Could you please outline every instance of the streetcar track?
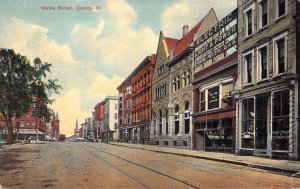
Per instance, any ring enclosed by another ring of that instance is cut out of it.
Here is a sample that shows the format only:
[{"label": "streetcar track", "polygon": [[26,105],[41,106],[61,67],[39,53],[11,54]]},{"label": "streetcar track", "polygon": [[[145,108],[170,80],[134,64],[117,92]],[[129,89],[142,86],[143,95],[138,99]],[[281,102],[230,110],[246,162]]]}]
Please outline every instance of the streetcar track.
[{"label": "streetcar track", "polygon": [[177,178],[166,174],[151,168],[145,166],[134,162],[124,158],[111,153],[100,149],[98,148],[93,147],[89,145],[86,145],[90,148],[92,148],[101,152],[112,156],[127,162],[132,164],[138,167],[141,167],[147,170],[158,174],[168,178],[172,180],[174,180],[182,184],[184,184],[193,188],[200,189],[200,188],[189,183],[185,181],[181,180]]},{"label": "streetcar track", "polygon": [[[101,157],[98,155],[94,153],[93,152],[94,157],[96,157],[111,167],[116,170],[125,175],[137,183],[145,188],[151,188],[149,187],[144,184],[140,182],[139,182],[137,178],[129,174],[121,169],[120,169],[105,159],[106,158]],[[86,151],[91,153],[92,152],[85,149],[85,151]],[[88,147],[90,147],[89,145]]]}]

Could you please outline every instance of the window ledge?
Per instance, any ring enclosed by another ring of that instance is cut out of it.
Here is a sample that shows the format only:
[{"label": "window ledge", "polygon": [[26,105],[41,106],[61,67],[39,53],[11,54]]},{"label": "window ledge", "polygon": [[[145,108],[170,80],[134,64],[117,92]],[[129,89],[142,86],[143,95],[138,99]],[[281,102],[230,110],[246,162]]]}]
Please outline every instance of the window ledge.
[{"label": "window ledge", "polygon": [[246,84],[245,85],[244,83],[243,88],[253,86],[253,83],[248,83]]},{"label": "window ledge", "polygon": [[275,17],[275,23],[279,22],[286,17],[287,17],[288,14],[286,12],[285,14],[279,17]]},{"label": "window ledge", "polygon": [[268,78],[258,80],[256,83],[259,84],[261,83],[268,82],[269,78],[267,77]]},{"label": "window ledge", "polygon": [[258,28],[257,33],[261,33],[262,32],[271,25],[268,23],[268,24],[262,27]]},{"label": "window ledge", "polygon": [[287,74],[287,72],[282,72],[284,73],[274,74],[271,79],[276,79]]}]

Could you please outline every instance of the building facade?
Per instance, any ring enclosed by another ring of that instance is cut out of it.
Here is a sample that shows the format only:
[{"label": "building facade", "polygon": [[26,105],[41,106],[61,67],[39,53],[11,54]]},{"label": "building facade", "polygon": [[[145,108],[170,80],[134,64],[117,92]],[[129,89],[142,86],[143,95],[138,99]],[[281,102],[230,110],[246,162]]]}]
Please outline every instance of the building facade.
[{"label": "building facade", "polygon": [[238,89],[235,94],[237,99],[237,110],[236,153],[243,154],[245,153],[257,156],[277,157],[287,159],[299,159],[299,111],[298,107],[299,103],[299,58],[299,44],[296,44],[299,31],[296,26],[297,10],[297,6],[299,9],[299,2],[295,0],[259,0],[255,1],[251,0],[238,0],[239,27],[238,31],[239,53],[238,79],[239,85]]},{"label": "building facade", "polygon": [[229,152],[234,153],[235,139],[234,134],[236,120],[235,122],[236,111],[235,102],[232,95],[237,78],[237,65],[238,61],[237,44],[237,10],[235,10],[219,21],[215,20],[209,28],[195,36],[193,45],[194,47],[194,67],[195,73],[193,79],[193,98],[194,102],[193,111],[193,144],[192,148],[196,150]]},{"label": "building facade", "polygon": [[116,133],[118,125],[118,97],[114,96],[107,96],[103,101],[102,103],[104,108],[104,115],[102,123],[103,123],[101,128],[102,140],[103,141],[108,141],[117,140],[117,133]]},{"label": "building facade", "polygon": [[145,144],[149,144],[150,140],[150,127],[152,111],[151,112],[152,106],[152,78],[154,70],[155,63],[156,57],[155,55],[151,55],[146,57],[131,74],[131,80],[133,92],[132,95],[132,123],[134,136],[133,139],[135,143]]},{"label": "building facade", "polygon": [[51,121],[51,131],[52,129],[51,135],[54,140],[58,140],[59,139],[60,131],[60,121],[58,115],[58,113],[55,114],[57,115],[53,115],[53,117]]},{"label": "building facade", "polygon": [[118,104],[118,128],[119,134],[118,138],[119,140],[124,142],[133,141],[133,128],[131,124],[132,122],[132,89],[131,78],[132,77],[128,76],[117,89],[119,93],[118,98],[119,103]]},{"label": "building facade", "polygon": [[153,75],[152,80],[152,118],[150,130],[150,144],[163,145],[164,139],[169,136],[166,133],[169,127],[168,124],[168,115],[169,93],[169,74],[170,72],[167,66],[168,61],[169,63],[169,58],[171,49],[175,46],[178,41],[177,39],[169,38],[164,36],[163,32],[161,30],[158,43],[156,61]]}]

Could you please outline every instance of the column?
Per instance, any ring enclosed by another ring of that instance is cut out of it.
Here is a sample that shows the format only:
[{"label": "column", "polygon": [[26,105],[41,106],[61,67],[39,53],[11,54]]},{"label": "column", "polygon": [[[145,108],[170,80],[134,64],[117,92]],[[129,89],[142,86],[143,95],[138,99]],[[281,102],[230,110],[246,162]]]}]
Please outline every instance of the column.
[{"label": "column", "polygon": [[169,125],[169,136],[172,137],[173,137],[175,133],[174,120],[174,115],[170,115],[169,118],[169,123],[168,121]]},{"label": "column", "polygon": [[166,118],[162,118],[162,135],[166,135]]},{"label": "column", "polygon": [[181,113],[179,115],[179,131],[178,135],[181,136],[185,134],[185,126],[184,119],[184,115],[185,114]]}]

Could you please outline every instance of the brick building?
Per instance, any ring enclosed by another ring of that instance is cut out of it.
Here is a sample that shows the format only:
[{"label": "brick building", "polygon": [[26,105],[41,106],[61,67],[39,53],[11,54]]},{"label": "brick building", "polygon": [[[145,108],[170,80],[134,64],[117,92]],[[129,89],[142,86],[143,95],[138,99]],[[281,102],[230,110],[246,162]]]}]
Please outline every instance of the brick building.
[{"label": "brick building", "polygon": [[119,124],[120,140],[128,142],[149,143],[150,127],[152,96],[152,78],[156,57],[155,55],[151,55],[146,57],[137,67],[123,82],[118,88],[119,94]]},{"label": "brick building", "polygon": [[239,45],[239,54],[238,79],[239,85],[236,95],[238,101],[237,124],[236,135],[237,139],[236,144],[236,153],[245,154],[250,154],[256,156],[278,157],[288,159],[299,159],[299,70],[300,65],[299,62],[299,36],[299,1],[293,0],[238,0],[238,11],[239,17],[238,21],[239,29],[238,37]]},{"label": "brick building", "polygon": [[132,81],[131,79],[133,91],[132,96],[132,124],[134,127],[134,137],[135,135],[134,141],[138,143],[144,144],[144,143],[148,144],[150,140],[150,127],[152,104],[152,77],[154,70],[156,55],[147,56],[133,72],[132,75]]},{"label": "brick building", "polygon": [[195,73],[193,79],[193,96],[194,100],[193,111],[193,143],[192,148],[196,150],[215,151],[222,151],[234,153],[234,149],[235,137],[234,133],[236,120],[235,121],[236,111],[235,102],[232,93],[236,84],[238,56],[237,49],[237,10],[235,10],[218,22],[215,20],[210,28],[196,36],[194,40],[194,48],[195,53],[194,66]]},{"label": "brick building", "polygon": [[101,137],[101,124],[103,120],[104,116],[104,105],[103,103],[99,103],[94,107],[95,115],[94,125],[95,127],[95,137],[96,139],[100,139]]}]

